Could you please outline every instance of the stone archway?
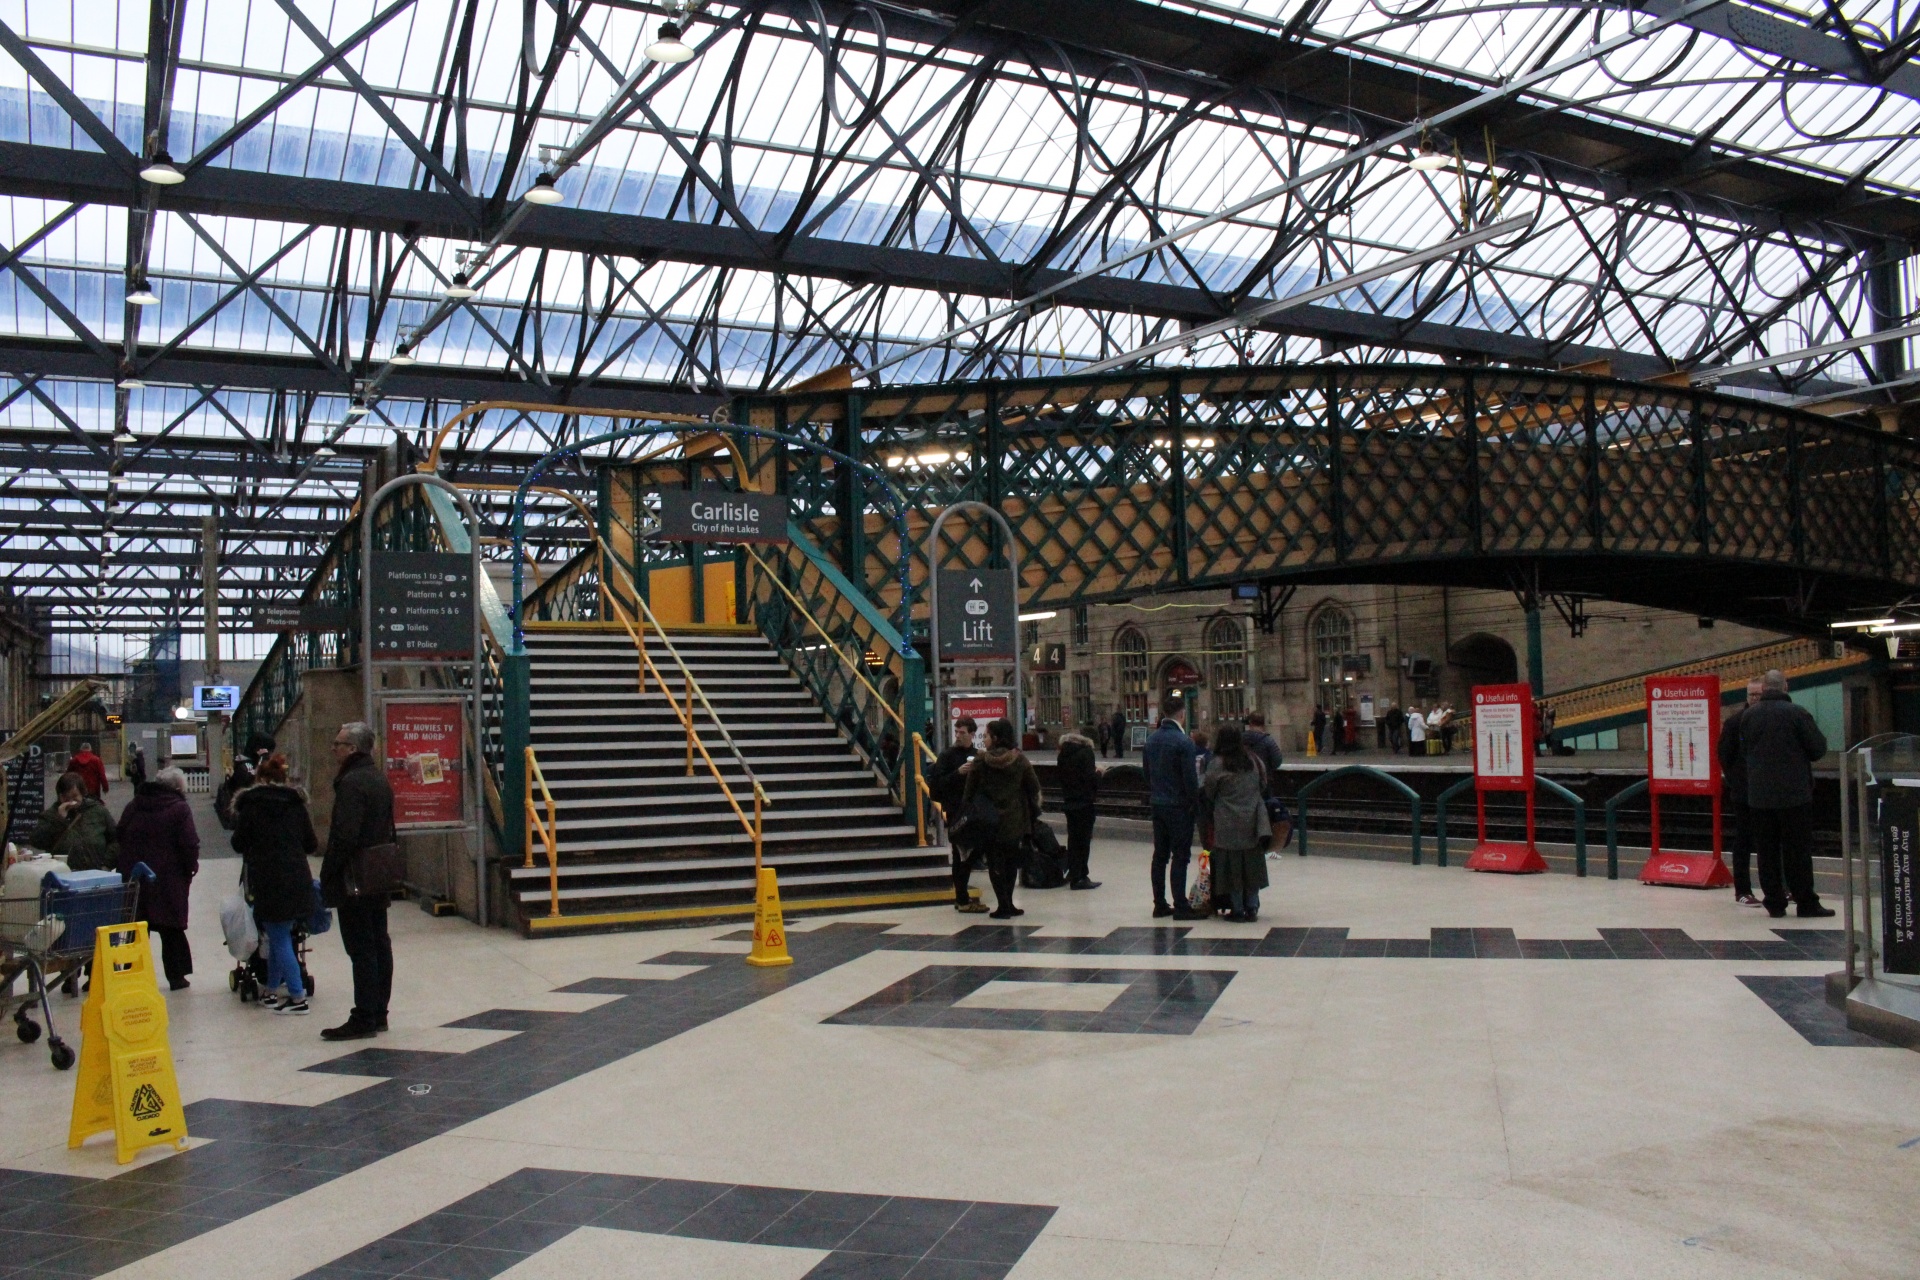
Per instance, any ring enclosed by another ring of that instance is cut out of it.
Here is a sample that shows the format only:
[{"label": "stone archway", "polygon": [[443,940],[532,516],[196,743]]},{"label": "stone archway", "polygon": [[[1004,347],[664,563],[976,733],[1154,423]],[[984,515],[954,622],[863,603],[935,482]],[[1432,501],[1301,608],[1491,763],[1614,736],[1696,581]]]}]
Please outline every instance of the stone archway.
[{"label": "stone archway", "polygon": [[1515,648],[1505,640],[1488,633],[1473,633],[1455,642],[1447,651],[1447,660],[1465,691],[1476,685],[1518,683],[1521,678]]},{"label": "stone archway", "polygon": [[[1178,718],[1184,729],[1190,733],[1198,727],[1201,710],[1201,700],[1205,692],[1205,680],[1200,665],[1190,658],[1176,654],[1165,659],[1160,666],[1156,678],[1158,705],[1163,706],[1171,698],[1178,696],[1182,703],[1182,711]],[[1155,721],[1160,717],[1156,707]]]}]

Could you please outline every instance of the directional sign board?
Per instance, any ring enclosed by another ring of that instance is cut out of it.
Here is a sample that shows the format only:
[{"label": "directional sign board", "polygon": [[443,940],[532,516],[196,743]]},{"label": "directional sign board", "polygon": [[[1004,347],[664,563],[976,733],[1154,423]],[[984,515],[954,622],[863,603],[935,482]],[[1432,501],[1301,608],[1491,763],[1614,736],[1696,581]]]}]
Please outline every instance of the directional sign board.
[{"label": "directional sign board", "polygon": [[356,611],[347,605],[306,604],[290,601],[256,603],[251,613],[243,619],[241,629],[253,633],[350,631],[356,623]]},{"label": "directional sign board", "polygon": [[474,597],[470,558],[467,554],[430,552],[378,552],[373,556],[371,589],[373,660],[444,660],[471,657]]},{"label": "directional sign board", "polygon": [[1015,660],[1017,649],[1017,607],[1013,571],[1004,569],[939,570],[936,631],[938,660],[948,662]]}]

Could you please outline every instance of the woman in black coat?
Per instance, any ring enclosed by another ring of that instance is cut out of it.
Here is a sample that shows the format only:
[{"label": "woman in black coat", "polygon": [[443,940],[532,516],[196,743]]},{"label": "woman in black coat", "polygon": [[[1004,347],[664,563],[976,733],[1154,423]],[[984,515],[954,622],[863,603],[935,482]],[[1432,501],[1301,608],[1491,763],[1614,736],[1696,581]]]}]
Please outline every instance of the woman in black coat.
[{"label": "woman in black coat", "polygon": [[267,942],[268,989],[285,988],[285,998],[269,995],[262,1005],[276,1013],[300,1015],[310,1010],[291,936],[293,922],[312,916],[315,904],[312,874],[308,860],[319,848],[305,799],[287,783],[287,760],[276,752],[257,768],[252,785],[236,794],[234,805],[236,820],[231,844],[242,856],[255,917]]}]

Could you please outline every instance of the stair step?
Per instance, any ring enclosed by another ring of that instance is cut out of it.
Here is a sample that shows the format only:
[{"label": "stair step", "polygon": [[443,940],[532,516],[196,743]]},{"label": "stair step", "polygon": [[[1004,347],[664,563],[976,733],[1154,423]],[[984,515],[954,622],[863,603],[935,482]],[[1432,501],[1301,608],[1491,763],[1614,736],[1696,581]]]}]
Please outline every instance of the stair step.
[{"label": "stair step", "polygon": [[[602,885],[559,888],[558,896],[562,902],[617,898],[640,898],[735,892],[752,894],[755,884],[750,862],[744,875],[691,882],[665,882],[647,885]],[[931,881],[950,874],[945,865],[888,870],[822,871],[782,877],[782,893],[801,892],[824,887],[863,884],[895,884],[906,881]],[[529,889],[516,892],[517,901],[530,904],[551,901],[551,891]]]},{"label": "stair step", "polygon": [[[558,829],[563,839],[570,832],[606,829],[636,829],[678,824],[682,825],[721,818],[733,822],[738,822],[724,796],[717,793],[705,800],[713,812],[696,812],[691,804],[685,802],[672,806],[676,812],[654,816],[635,816],[615,818],[569,818],[564,811],[559,814]],[[866,818],[897,818],[901,810],[891,805],[858,806],[840,806],[785,808],[773,805],[764,812],[766,824],[791,822],[808,818],[833,818],[844,821]],[[735,795],[744,809],[751,795]]]},{"label": "stair step", "polygon": [[[686,873],[713,870],[744,870],[751,875],[754,864],[751,854],[633,861],[578,863],[558,867],[560,880],[611,876]],[[906,848],[888,847],[863,851],[859,861],[910,860],[924,863],[927,867],[951,871],[946,849],[931,846]],[[774,867],[784,879],[789,873],[788,868],[828,866],[847,859],[845,853],[829,852],[792,852],[763,857],[763,863]],[[509,868],[511,881],[547,884],[549,873],[544,866]]]},{"label": "stair step", "polygon": [[[558,851],[563,858],[570,852],[577,853],[660,850],[684,848],[693,843],[703,848],[721,846],[744,846],[750,849],[753,842],[735,821],[731,829],[690,841],[682,836],[653,836],[624,839],[577,840],[562,842]],[[836,847],[857,848],[852,842],[885,839],[896,843],[913,839],[916,831],[908,824],[849,829],[844,827],[827,830],[817,829],[778,832],[778,845],[833,843]],[[763,836],[763,846],[770,847],[777,843],[772,832]]]},{"label": "stair step", "polygon": [[[770,808],[793,812],[788,806],[800,801],[838,799],[863,799],[869,801],[886,801],[889,792],[877,785],[833,789],[785,790],[772,787],[762,782],[762,788],[767,794]],[[577,797],[565,798],[556,795],[557,810],[565,827],[567,814],[583,809],[643,809],[657,807],[667,802],[661,798],[618,796],[590,799]],[[709,802],[723,805],[726,799],[716,788],[704,795],[670,797],[678,810],[690,802]],[[736,798],[744,802],[750,792],[742,779],[734,788]],[[896,806],[885,805],[879,811],[893,813],[900,812]],[[709,788],[714,788],[710,774],[704,780]],[[872,810],[860,809],[847,812],[867,812]]]}]

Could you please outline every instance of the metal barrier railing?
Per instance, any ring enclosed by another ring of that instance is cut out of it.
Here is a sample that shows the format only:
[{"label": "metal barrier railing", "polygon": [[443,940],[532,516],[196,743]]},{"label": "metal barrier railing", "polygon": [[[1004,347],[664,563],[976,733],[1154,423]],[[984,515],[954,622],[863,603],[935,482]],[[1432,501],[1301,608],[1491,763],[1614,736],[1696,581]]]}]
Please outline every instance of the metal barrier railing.
[{"label": "metal barrier railing", "polygon": [[910,739],[912,792],[915,802],[917,845],[922,848],[928,845],[927,822],[928,807],[933,798],[931,788],[925,778],[921,762],[923,757],[937,765],[938,759],[921,735],[917,732],[912,734]]},{"label": "metal barrier railing", "polygon": [[1649,788],[1649,780],[1642,779],[1615,794],[1604,806],[1607,855],[1608,879],[1617,881],[1619,864],[1618,845],[1618,819],[1620,806],[1628,800],[1646,792]]},{"label": "metal barrier railing", "polygon": [[[533,838],[537,834],[541,837],[549,869],[550,918],[559,916],[556,807],[532,746],[525,747],[526,778],[524,843],[526,848],[525,868],[533,868]],[[536,812],[533,793],[536,782],[545,806],[544,822]]]},{"label": "metal barrier railing", "polygon": [[1311,794],[1337,778],[1356,774],[1374,778],[1386,783],[1409,801],[1411,820],[1411,859],[1413,865],[1420,865],[1422,841],[1422,801],[1417,792],[1401,780],[1379,769],[1363,765],[1348,765],[1325,772],[1301,787],[1294,797],[1297,810],[1295,830],[1299,838],[1298,856],[1308,855],[1309,828],[1307,799]]}]

